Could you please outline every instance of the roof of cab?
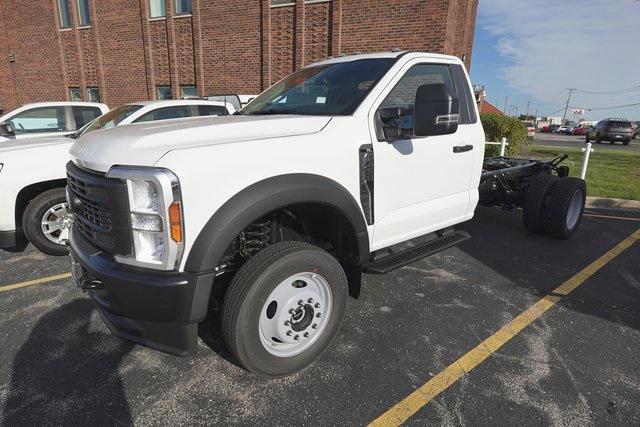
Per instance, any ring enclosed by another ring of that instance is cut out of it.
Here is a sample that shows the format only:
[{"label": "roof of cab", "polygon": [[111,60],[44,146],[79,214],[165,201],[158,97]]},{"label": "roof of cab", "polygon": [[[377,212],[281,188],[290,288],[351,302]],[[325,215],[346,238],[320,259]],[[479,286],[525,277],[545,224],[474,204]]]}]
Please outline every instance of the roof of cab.
[{"label": "roof of cab", "polygon": [[454,56],[428,52],[410,51],[399,51],[390,51],[364,54],[362,53],[357,53],[350,55],[342,55],[338,57],[330,57],[325,60],[309,64],[308,67],[322,65],[352,61],[364,59],[389,58],[399,58],[404,56],[413,57],[417,57],[426,56],[431,58],[448,60],[457,63],[461,63],[461,61],[458,57]]}]

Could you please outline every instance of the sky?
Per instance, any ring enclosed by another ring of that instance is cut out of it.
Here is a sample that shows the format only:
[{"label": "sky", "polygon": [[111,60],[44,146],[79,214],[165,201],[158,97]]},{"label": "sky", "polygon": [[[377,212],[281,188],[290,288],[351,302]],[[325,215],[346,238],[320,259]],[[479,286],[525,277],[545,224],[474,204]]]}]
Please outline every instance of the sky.
[{"label": "sky", "polygon": [[[513,114],[517,106],[519,115],[526,113],[528,101],[530,114],[562,116],[570,88],[576,89],[572,94],[567,118],[597,120],[607,117],[621,117],[640,121],[640,0],[479,0],[478,16],[472,56],[471,77],[474,83],[486,86],[487,100],[502,110],[508,96],[507,113]],[[570,107],[592,109],[581,116],[572,116]],[[622,108],[603,109],[630,104],[639,104]]]}]

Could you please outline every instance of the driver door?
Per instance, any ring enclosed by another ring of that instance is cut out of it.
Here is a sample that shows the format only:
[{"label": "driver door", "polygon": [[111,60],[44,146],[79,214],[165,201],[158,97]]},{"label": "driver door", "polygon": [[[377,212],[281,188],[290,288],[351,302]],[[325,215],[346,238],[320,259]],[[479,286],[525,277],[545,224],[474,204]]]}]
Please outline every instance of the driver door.
[{"label": "driver door", "polygon": [[[374,129],[372,141],[375,163],[374,212],[375,216],[372,249],[376,250],[456,224],[470,218],[469,209],[473,191],[474,157],[484,147],[476,147],[478,140],[470,123],[470,106],[466,103],[465,92],[457,87],[462,85],[458,75],[455,79],[451,69],[457,64],[414,62],[409,62],[395,82],[372,113]],[[460,99],[461,118],[458,128],[454,134],[423,137],[413,137],[413,108],[418,86],[435,83],[445,84],[450,93]],[[390,139],[380,132],[382,126],[389,125],[379,117],[382,108],[400,108],[405,114],[390,123],[401,128],[403,136]],[[475,120],[475,106],[472,106]]]}]

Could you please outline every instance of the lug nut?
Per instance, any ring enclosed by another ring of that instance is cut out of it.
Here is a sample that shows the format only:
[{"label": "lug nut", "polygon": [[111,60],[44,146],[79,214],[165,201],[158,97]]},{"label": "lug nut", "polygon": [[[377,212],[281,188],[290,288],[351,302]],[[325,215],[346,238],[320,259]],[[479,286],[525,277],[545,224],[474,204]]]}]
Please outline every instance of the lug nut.
[{"label": "lug nut", "polygon": [[314,307],[317,309],[318,308],[320,308],[320,304],[319,303],[315,303]]},{"label": "lug nut", "polygon": [[287,336],[291,336],[292,335],[292,331],[290,330],[289,329],[286,333]]},{"label": "lug nut", "polygon": [[285,320],[284,323],[285,326],[289,326],[290,325],[290,321],[289,320]]},{"label": "lug nut", "polygon": [[318,325],[314,323],[313,325],[312,323],[312,329],[317,329],[318,327]]},{"label": "lug nut", "polygon": [[316,316],[317,318],[321,318],[322,317],[322,313],[317,313]]},{"label": "lug nut", "polygon": [[295,335],[294,338],[294,340],[299,340],[299,335]]},{"label": "lug nut", "polygon": [[304,304],[303,300],[299,300],[298,303],[299,306],[303,306]]},{"label": "lug nut", "polygon": [[312,298],[308,298],[307,302],[310,304],[314,303],[313,302],[313,299]]},{"label": "lug nut", "polygon": [[306,338],[310,335],[308,334],[310,333],[306,332],[302,335]]},{"label": "lug nut", "polygon": [[294,309],[292,308],[288,310],[289,315],[290,314],[294,314]]}]

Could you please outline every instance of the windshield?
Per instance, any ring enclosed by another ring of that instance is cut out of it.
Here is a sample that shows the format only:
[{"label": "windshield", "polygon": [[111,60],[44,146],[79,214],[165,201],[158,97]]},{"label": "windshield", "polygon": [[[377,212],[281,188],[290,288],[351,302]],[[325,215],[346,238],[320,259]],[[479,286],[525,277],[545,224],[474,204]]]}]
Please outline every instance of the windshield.
[{"label": "windshield", "polygon": [[108,112],[94,120],[78,131],[77,136],[78,137],[86,133],[96,130],[109,128],[117,126],[117,125],[136,111],[143,107],[140,105],[123,105]]},{"label": "windshield", "polygon": [[274,85],[241,110],[240,114],[295,114],[318,115],[347,115],[352,114],[369,92],[394,63],[396,58],[376,58],[374,59],[363,59],[345,62],[309,67],[292,74]]}]

